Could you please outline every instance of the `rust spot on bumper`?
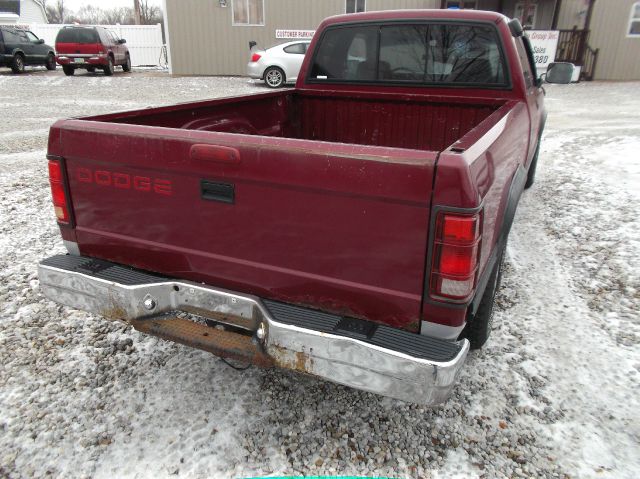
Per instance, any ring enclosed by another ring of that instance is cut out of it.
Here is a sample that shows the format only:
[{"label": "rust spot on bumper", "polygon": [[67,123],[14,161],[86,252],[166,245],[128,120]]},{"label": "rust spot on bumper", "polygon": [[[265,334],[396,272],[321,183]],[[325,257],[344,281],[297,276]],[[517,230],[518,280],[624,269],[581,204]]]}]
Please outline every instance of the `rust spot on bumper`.
[{"label": "rust spot on bumper", "polygon": [[308,354],[304,352],[294,352],[275,344],[269,346],[269,351],[275,365],[281,368],[288,369],[304,373],[313,374],[313,358]]},{"label": "rust spot on bumper", "polygon": [[223,358],[228,358],[250,363],[256,366],[268,368],[273,366],[273,360],[264,353],[258,345],[254,344],[250,336],[213,328],[184,319],[171,317],[166,319],[151,319],[135,320],[129,321],[136,330],[168,340],[206,351]]},{"label": "rust spot on bumper", "polygon": [[105,317],[109,319],[126,321],[127,313],[123,307],[114,305],[99,312],[100,315]]}]

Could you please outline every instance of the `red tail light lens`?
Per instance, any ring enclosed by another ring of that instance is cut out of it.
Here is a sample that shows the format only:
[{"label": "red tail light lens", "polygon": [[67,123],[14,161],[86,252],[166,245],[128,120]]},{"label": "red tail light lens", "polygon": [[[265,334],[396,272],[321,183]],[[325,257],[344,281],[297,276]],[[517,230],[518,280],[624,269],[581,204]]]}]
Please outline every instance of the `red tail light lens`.
[{"label": "red tail light lens", "polygon": [[477,252],[477,245],[469,247],[453,246],[442,244],[440,250],[439,272],[444,275],[463,276],[467,276],[475,271]]},{"label": "red tail light lens", "polygon": [[55,214],[59,222],[67,224],[69,223],[69,213],[62,169],[60,162],[56,160],[49,160],[48,166],[50,183]]},{"label": "red tail light lens", "polygon": [[437,218],[431,270],[430,289],[432,297],[439,299],[463,300],[470,296],[475,285],[481,231],[481,213],[469,214],[439,213]]},{"label": "red tail light lens", "polygon": [[442,224],[442,241],[449,243],[464,243],[468,244],[474,242],[477,237],[479,223],[478,216],[457,216],[450,214],[444,214],[441,222]]},{"label": "red tail light lens", "polygon": [[261,56],[260,54],[254,53],[251,58],[251,62],[256,62],[260,60]]}]

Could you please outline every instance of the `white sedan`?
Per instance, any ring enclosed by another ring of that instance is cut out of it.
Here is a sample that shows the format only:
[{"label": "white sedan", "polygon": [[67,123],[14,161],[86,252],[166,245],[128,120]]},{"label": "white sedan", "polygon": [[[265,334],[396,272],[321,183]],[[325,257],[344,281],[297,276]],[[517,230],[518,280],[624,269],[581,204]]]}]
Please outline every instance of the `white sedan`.
[{"label": "white sedan", "polygon": [[252,51],[251,59],[247,66],[247,70],[248,74],[251,78],[263,80],[268,87],[275,88],[281,87],[286,83],[291,83],[295,82],[299,73],[305,54],[311,41],[302,41],[298,40],[274,46],[265,50],[260,50]]}]

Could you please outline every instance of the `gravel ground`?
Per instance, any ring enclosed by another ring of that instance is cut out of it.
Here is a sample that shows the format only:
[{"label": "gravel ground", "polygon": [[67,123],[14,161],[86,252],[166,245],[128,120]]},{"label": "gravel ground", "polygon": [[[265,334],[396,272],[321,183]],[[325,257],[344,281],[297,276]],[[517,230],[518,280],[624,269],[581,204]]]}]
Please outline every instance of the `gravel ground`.
[{"label": "gravel ground", "polygon": [[63,251],[50,203],[45,158],[48,125],[60,118],[265,90],[239,78],[172,78],[159,73],[63,76],[61,72],[38,71],[19,76],[0,72],[0,102],[4,119],[0,126],[0,477],[167,477],[236,477],[272,474],[345,474],[432,477],[636,477],[640,467],[639,379],[640,375],[640,223],[637,212],[640,189],[640,83],[592,83],[548,88],[549,120],[541,154],[537,184],[523,196],[510,240],[492,338],[483,351],[471,354],[451,400],[431,410],[281,371],[234,371],[209,354],[141,335],[129,327],[53,304],[40,295],[36,273],[38,259]]}]

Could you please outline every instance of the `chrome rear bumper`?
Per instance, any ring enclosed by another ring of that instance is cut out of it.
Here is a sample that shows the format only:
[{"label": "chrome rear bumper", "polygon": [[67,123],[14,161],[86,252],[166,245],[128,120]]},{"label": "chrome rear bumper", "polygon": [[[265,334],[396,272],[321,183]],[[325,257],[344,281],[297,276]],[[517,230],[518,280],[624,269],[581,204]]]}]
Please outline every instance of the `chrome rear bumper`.
[{"label": "chrome rear bumper", "polygon": [[[469,343],[465,340],[455,343],[427,337],[364,321],[351,319],[240,294],[188,281],[169,279],[92,258],[68,255],[46,259],[38,266],[40,286],[45,296],[56,302],[110,318],[128,321],[138,329],[225,356],[255,359],[253,364],[272,365],[307,373],[348,386],[411,402],[433,405],[444,401],[449,396],[469,349]],[[233,333],[207,327],[181,329],[179,334],[172,333],[175,329],[165,327],[167,315],[181,311],[186,311],[233,327]],[[250,355],[244,354],[250,348],[256,348]],[[245,337],[236,331],[246,331]]]}]

